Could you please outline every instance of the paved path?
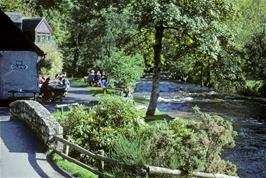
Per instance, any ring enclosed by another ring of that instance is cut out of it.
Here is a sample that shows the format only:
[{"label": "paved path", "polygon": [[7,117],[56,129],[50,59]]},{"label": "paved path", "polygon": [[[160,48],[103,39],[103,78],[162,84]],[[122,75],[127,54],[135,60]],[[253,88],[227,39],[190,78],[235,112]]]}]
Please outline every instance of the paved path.
[{"label": "paved path", "polygon": [[55,111],[55,108],[56,104],[64,104],[77,103],[81,104],[90,105],[95,104],[93,103],[97,102],[97,98],[94,96],[90,95],[88,89],[86,88],[75,86],[71,86],[67,95],[63,100],[62,102],[48,103],[41,103],[51,112]]},{"label": "paved path", "polygon": [[0,107],[0,178],[40,178],[38,177],[46,178],[55,178],[68,177],[52,166],[54,164],[50,164],[39,143],[33,134],[21,122],[9,119],[9,112],[7,107]]},{"label": "paved path", "polygon": [[[45,178],[54,178],[69,177],[58,170],[50,164],[43,150],[34,135],[30,131],[23,123],[14,120],[10,120],[9,115],[8,105],[5,106],[3,103],[0,103],[0,169],[0,178],[36,178],[40,177]],[[55,111],[55,104],[70,103],[77,103],[75,102],[86,104],[97,101],[96,97],[90,96],[87,89],[79,87],[71,87],[68,95],[64,98],[62,103],[44,103],[44,106],[50,111]]]}]

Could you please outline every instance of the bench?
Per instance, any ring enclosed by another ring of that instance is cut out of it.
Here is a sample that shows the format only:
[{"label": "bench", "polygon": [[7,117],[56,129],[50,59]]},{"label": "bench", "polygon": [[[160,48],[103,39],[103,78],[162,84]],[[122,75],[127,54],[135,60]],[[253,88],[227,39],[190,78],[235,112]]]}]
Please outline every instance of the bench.
[{"label": "bench", "polygon": [[21,94],[32,93],[34,97],[34,101],[36,98],[36,94],[39,94],[41,92],[38,90],[27,90],[22,89],[18,90],[10,90],[7,92],[12,94],[12,98],[15,98],[15,94],[20,93]]},{"label": "bench", "polygon": [[61,105],[57,104],[55,107],[57,110],[60,109],[62,114],[64,112],[64,108],[67,107],[73,106],[77,106],[80,104],[78,103],[72,103],[68,104],[59,104]]}]

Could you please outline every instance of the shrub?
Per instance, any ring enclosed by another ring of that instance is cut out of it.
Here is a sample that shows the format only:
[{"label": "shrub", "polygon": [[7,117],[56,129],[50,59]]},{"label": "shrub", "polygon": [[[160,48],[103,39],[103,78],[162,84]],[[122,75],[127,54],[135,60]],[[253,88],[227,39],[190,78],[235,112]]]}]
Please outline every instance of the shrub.
[{"label": "shrub", "polygon": [[236,167],[231,163],[221,159],[220,155],[224,147],[234,147],[234,138],[235,134],[230,123],[219,116],[213,116],[203,113],[196,109],[196,113],[200,119],[200,121],[192,121],[181,119],[176,119],[168,123],[166,122],[157,123],[143,127],[127,137],[125,133],[119,134],[113,144],[113,151],[111,152],[111,156],[128,164],[146,164],[172,168],[175,169],[180,169],[189,173],[195,170],[210,172],[215,172],[231,174],[236,174]]},{"label": "shrub", "polygon": [[263,81],[257,80],[259,81],[249,80],[247,81],[246,81],[245,85],[244,85],[238,89],[238,93],[245,96],[263,96],[262,90],[263,88]]},{"label": "shrub", "polygon": [[88,111],[85,106],[72,107],[66,116],[67,117],[59,118],[59,122],[63,127],[65,136],[69,137],[72,141],[88,149],[96,151],[100,149],[105,149],[108,153],[108,149],[111,143],[113,138],[120,132],[127,129],[131,129],[140,125],[144,123],[144,121],[141,117],[141,115],[137,109],[134,106],[132,102],[126,101],[122,97],[105,96],[100,98],[99,104],[92,109]]},{"label": "shrub", "polygon": [[[216,115],[211,115],[200,112],[198,108],[194,108],[198,120],[189,120],[178,118],[169,122],[165,121],[160,121],[145,123],[141,113],[135,108],[132,102],[125,101],[124,99],[119,97],[106,96],[99,99],[99,104],[90,110],[83,106],[76,107],[72,108],[66,117],[59,118],[59,121],[64,128],[65,132],[73,142],[89,150],[96,151],[100,149],[104,149],[106,154],[127,164],[136,165],[141,165],[145,164],[157,166],[167,167],[175,169],[180,169],[189,173],[195,170],[202,171],[232,174],[236,174],[236,167],[232,163],[222,160],[220,156],[224,148],[234,146],[234,138],[236,134],[233,130],[231,123]],[[115,175],[125,177],[130,175],[121,174],[121,169],[116,167],[112,170]],[[82,158],[79,154],[71,151],[71,154],[88,162],[90,160]]]}]

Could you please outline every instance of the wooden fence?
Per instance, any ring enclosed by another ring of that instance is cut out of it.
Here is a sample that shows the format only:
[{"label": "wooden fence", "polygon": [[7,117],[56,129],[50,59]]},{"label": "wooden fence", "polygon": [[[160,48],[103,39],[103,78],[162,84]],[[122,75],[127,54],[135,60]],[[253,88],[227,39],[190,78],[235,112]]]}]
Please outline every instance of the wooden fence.
[{"label": "wooden fence", "polygon": [[[125,171],[137,174],[141,176],[151,175],[166,176],[164,175],[173,176],[182,176],[186,175],[186,173],[180,170],[171,169],[167,168],[153,166],[147,165],[128,165],[116,160],[104,156],[104,152],[100,150],[97,154],[85,149],[62,138],[54,136],[54,141],[63,143],[65,150],[60,150],[54,149],[53,151],[61,156],[65,159],[74,163],[94,173],[100,177],[100,178],[104,177],[105,178],[113,177],[103,172],[105,171],[104,170],[104,165],[107,164],[114,167],[115,166],[119,166]],[[83,154],[87,155],[89,157],[98,161],[98,168],[92,167],[83,163],[78,160],[73,158],[68,155],[69,149],[70,148],[74,149],[76,150]],[[223,174],[196,172],[196,171],[191,174],[192,175],[197,177],[208,178],[240,178],[236,176],[230,176]]]}]

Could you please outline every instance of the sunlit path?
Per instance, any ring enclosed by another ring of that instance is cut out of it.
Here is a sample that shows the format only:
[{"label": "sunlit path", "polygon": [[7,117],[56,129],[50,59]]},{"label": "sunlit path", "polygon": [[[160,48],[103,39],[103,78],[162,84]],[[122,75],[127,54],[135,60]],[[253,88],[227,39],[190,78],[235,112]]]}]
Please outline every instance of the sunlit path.
[{"label": "sunlit path", "polygon": [[14,178],[18,177],[33,178],[40,177],[55,178],[66,177],[68,176],[60,173],[54,168],[52,166],[47,159],[46,155],[45,155],[41,146],[29,129],[24,126],[23,123],[9,119],[9,115],[8,108],[0,107],[0,177],[2,178],[10,177]]}]

